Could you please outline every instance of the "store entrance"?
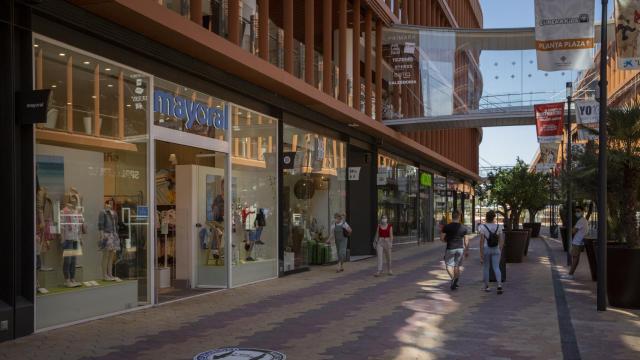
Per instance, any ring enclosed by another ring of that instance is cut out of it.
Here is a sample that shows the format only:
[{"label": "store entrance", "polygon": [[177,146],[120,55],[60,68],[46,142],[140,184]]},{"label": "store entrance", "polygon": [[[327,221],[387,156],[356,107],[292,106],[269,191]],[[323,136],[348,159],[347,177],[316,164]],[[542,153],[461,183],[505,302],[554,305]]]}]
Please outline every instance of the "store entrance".
[{"label": "store entrance", "polygon": [[156,285],[158,302],[165,302],[217,288],[227,287],[227,282],[224,215],[225,211],[224,173],[226,154],[189,146],[155,140],[155,207]]}]

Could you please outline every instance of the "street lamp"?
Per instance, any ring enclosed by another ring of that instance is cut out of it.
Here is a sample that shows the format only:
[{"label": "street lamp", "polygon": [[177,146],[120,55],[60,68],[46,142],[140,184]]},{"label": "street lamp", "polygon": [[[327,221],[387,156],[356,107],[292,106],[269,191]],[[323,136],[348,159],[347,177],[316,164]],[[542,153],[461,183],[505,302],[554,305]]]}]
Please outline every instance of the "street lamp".
[{"label": "street lamp", "polygon": [[601,0],[601,40],[600,63],[600,75],[599,90],[600,88],[599,130],[598,183],[599,181],[598,198],[598,215],[597,278],[597,311],[606,311],[607,307],[607,278],[607,221],[606,223],[607,202],[607,130],[605,117],[607,109],[607,54],[608,50],[607,31],[607,18],[608,0]]},{"label": "street lamp", "polygon": [[[572,158],[572,148],[571,125],[571,106],[572,102],[573,86],[572,82],[566,82],[567,113],[566,126],[567,139],[566,158],[566,169],[567,179],[565,183],[567,192],[567,203],[566,214],[567,224],[565,224],[569,245],[572,241],[573,227],[573,210],[572,201],[571,180]],[[567,263],[570,267],[572,259],[570,251],[567,251]]]}]

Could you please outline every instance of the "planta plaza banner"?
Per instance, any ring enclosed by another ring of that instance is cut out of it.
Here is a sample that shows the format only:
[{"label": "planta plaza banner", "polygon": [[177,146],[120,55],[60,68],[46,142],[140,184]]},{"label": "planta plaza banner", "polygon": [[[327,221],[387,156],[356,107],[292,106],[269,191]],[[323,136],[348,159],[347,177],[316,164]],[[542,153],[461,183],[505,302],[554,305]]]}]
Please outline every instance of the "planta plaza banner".
[{"label": "planta plaza banner", "polygon": [[542,104],[534,105],[538,143],[557,143],[561,142],[563,133],[564,107],[566,103],[551,103],[547,104]]},{"label": "planta plaza banner", "polygon": [[615,22],[616,50],[618,57],[618,67],[622,69],[640,69],[640,0],[615,0]]},{"label": "planta plaza banner", "polygon": [[594,25],[594,0],[535,0],[535,32],[538,69],[545,71],[573,70],[587,69],[593,67]]}]

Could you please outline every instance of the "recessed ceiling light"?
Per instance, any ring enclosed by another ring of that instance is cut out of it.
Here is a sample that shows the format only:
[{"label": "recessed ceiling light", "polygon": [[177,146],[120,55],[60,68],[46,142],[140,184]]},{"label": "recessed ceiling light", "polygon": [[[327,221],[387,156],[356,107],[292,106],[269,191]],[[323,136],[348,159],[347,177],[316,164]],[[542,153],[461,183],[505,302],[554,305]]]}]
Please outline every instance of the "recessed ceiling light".
[{"label": "recessed ceiling light", "polygon": [[71,102],[67,102],[67,105],[72,105],[72,103]]},{"label": "recessed ceiling light", "polygon": [[96,96],[94,95],[91,97],[94,99],[96,99]]},{"label": "recessed ceiling light", "polygon": [[54,84],[50,86],[53,88],[56,88],[58,86]]},{"label": "recessed ceiling light", "polygon": [[89,61],[85,61],[84,60],[83,64],[87,65],[91,63]]},{"label": "recessed ceiling light", "polygon": [[242,115],[242,112],[238,112],[238,115]]},{"label": "recessed ceiling light", "polygon": [[130,107],[131,107],[131,104],[128,104],[125,106]]},{"label": "recessed ceiling light", "polygon": [[67,54],[63,53],[59,53],[59,56],[64,56]]},{"label": "recessed ceiling light", "polygon": [[105,71],[111,71],[111,68],[105,68]]},{"label": "recessed ceiling light", "polygon": [[38,47],[40,46],[37,44],[32,45],[37,48]]},{"label": "recessed ceiling light", "polygon": [[113,87],[113,84],[109,84],[107,85],[109,88]]},{"label": "recessed ceiling light", "polygon": [[216,108],[221,108],[221,105],[216,105]]}]

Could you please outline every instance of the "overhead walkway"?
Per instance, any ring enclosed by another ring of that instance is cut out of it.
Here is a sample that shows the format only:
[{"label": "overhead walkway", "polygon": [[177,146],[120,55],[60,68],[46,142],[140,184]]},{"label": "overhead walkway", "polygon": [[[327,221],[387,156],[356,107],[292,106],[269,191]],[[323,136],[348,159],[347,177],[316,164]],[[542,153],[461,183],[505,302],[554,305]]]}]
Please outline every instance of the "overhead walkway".
[{"label": "overhead walkway", "polygon": [[[597,72],[580,71],[546,72],[537,70],[534,28],[502,29],[455,29],[429,28],[403,25],[386,30],[384,40],[390,51],[398,48],[401,57],[405,55],[408,44],[415,44],[417,57],[415,73],[411,74],[418,80],[415,85],[399,85],[402,101],[392,98],[385,105],[384,124],[401,131],[407,131],[535,125],[534,104],[566,101],[566,83],[572,83],[574,99],[593,98],[598,79],[594,77]],[[599,47],[599,25],[595,25],[596,47],[593,53],[594,57]],[[614,35],[613,24],[609,23],[609,33]],[[394,80],[401,77],[392,69]],[[407,73],[402,73],[402,79],[406,78]],[[393,65],[393,53],[389,57]],[[408,94],[410,100],[403,99]]]}]

